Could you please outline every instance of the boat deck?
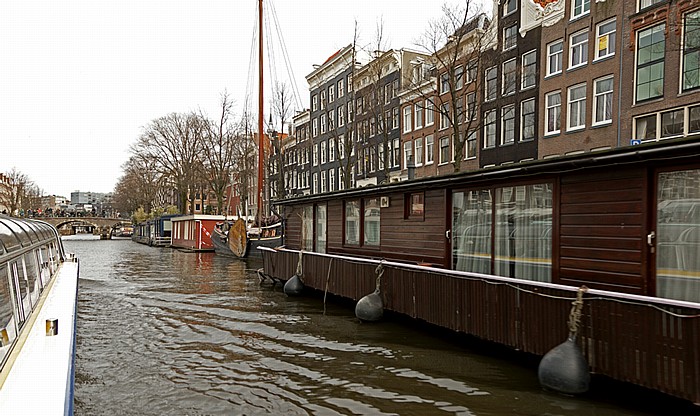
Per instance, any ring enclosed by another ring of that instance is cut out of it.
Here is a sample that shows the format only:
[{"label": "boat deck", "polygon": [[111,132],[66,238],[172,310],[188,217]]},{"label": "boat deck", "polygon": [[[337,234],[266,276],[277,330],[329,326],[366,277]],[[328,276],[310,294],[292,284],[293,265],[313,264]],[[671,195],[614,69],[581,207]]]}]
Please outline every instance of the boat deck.
[{"label": "boat deck", "polygon": [[[33,414],[38,415],[71,414],[73,407],[75,330],[79,263],[66,261],[40,298],[37,310],[26,324],[31,330],[23,331],[0,375],[0,406],[3,410],[3,414]],[[47,336],[46,320],[58,320],[58,335]],[[26,394],[36,385],[43,386],[37,397],[31,398]]]}]

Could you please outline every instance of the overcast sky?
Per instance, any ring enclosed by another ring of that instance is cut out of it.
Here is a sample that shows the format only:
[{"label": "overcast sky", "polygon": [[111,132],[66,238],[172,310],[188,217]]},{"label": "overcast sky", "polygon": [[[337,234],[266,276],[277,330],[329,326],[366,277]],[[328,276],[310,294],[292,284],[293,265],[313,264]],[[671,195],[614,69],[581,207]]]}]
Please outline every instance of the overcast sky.
[{"label": "overcast sky", "polygon": [[[69,197],[71,191],[111,192],[129,155],[128,149],[149,121],[173,112],[201,110],[214,118],[221,93],[227,90],[236,103],[235,111],[240,115],[244,103],[256,14],[256,0],[0,0],[0,172],[6,172],[14,168],[28,175],[47,195],[54,194]],[[352,42],[355,20],[358,24],[360,43],[369,43],[374,39],[377,22],[382,18],[388,47],[416,49],[416,42],[430,21],[441,15],[442,0],[355,0],[351,1],[291,0],[265,0],[276,12],[303,106],[308,107],[308,86],[304,77],[334,52]],[[275,65],[281,81],[289,78],[284,70],[284,61],[278,52],[275,56]]]}]

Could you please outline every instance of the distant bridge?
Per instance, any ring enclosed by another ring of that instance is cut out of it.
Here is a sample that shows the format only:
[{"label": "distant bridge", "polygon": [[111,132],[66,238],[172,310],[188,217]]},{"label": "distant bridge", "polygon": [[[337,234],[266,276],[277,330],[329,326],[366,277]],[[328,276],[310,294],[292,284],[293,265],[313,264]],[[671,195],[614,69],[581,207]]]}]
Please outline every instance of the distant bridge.
[{"label": "distant bridge", "polygon": [[131,219],[95,217],[42,217],[37,219],[39,219],[48,223],[54,226],[58,229],[70,227],[70,228],[81,227],[90,228],[99,230],[100,237],[108,239],[111,238],[113,230],[121,226],[131,225]]}]

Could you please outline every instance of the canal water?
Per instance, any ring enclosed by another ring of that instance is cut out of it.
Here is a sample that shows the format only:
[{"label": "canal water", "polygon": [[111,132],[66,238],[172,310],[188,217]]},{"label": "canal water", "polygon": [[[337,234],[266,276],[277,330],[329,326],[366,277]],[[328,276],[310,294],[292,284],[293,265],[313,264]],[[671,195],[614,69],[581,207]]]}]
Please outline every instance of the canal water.
[{"label": "canal water", "polygon": [[126,240],[105,241],[69,238],[64,241],[67,251],[76,253],[80,260],[75,389],[75,415],[549,415],[633,415],[678,414],[659,411],[640,395],[630,394],[624,399],[607,387],[582,397],[567,397],[541,390],[538,384],[535,368],[508,357],[496,357],[465,337],[457,337],[391,317],[375,324],[359,323],[350,304],[326,304],[318,297],[288,298],[279,286],[261,285],[253,271],[261,266],[260,262],[229,259],[209,253],[186,253],[170,249],[149,247]]}]

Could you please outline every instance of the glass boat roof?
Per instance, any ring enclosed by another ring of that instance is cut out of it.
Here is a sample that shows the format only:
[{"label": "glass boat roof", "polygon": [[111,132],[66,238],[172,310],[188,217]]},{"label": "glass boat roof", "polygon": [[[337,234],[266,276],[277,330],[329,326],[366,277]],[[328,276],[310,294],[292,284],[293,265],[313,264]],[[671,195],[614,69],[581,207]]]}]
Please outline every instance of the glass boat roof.
[{"label": "glass boat roof", "polygon": [[35,220],[14,218],[0,215],[0,255],[14,251],[32,244],[41,241],[51,238],[56,235],[52,226],[48,224]]}]

